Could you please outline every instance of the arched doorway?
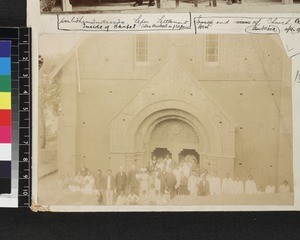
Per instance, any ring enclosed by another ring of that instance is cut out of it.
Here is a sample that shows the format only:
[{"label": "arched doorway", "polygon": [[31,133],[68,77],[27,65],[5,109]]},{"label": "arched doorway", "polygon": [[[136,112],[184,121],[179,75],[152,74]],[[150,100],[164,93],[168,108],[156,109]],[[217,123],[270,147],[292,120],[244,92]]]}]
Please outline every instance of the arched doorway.
[{"label": "arched doorway", "polygon": [[[192,126],[187,122],[173,116],[157,123],[153,128],[149,135],[149,139],[144,142],[145,154],[145,158],[143,161],[143,165],[147,164],[148,159],[149,159],[154,155],[158,158],[164,159],[167,155],[178,163],[180,159],[180,154],[184,148],[186,150],[182,154],[194,153],[199,161],[199,154],[195,150],[200,148],[199,143],[199,139],[200,137]],[[188,148],[191,151],[187,151]],[[194,152],[191,150],[194,149]]]}]

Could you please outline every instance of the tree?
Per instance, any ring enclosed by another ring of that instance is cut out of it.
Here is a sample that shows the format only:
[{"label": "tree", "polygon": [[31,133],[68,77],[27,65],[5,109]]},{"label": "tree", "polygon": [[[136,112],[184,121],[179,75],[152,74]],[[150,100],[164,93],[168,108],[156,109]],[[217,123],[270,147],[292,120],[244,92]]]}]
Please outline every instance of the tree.
[{"label": "tree", "polygon": [[49,137],[47,125],[47,121],[54,117],[58,117],[61,111],[60,100],[60,87],[59,76],[57,76],[52,79],[48,78],[49,74],[54,68],[60,57],[52,58],[49,57],[45,60],[40,57],[39,60],[39,66],[40,70],[39,77],[39,122],[40,126],[39,130],[40,145],[41,149],[45,149],[47,145],[47,138]]}]

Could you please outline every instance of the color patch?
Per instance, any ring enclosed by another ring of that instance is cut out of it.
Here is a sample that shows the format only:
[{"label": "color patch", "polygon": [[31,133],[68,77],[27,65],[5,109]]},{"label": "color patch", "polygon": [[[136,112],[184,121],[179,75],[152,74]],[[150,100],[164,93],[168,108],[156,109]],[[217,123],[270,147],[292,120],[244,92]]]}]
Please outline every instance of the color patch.
[{"label": "color patch", "polygon": [[12,153],[12,121],[11,110],[12,106],[11,99],[11,70],[12,66],[11,59],[11,41],[0,41],[0,193],[11,193],[11,181],[12,171],[11,167]]},{"label": "color patch", "polygon": [[0,143],[11,143],[11,127],[9,126],[0,126]]},{"label": "color patch", "polygon": [[7,109],[11,109],[11,93],[9,92],[0,92],[0,110]]},{"label": "color patch", "polygon": [[11,144],[0,143],[0,161],[4,161],[11,160],[12,147]]},{"label": "color patch", "polygon": [[0,178],[10,178],[11,176],[11,161],[0,161]]},{"label": "color patch", "polygon": [[0,110],[0,126],[11,126],[11,110]]},{"label": "color patch", "polygon": [[1,41],[0,48],[0,57],[10,57],[11,53],[11,42],[9,41]]},{"label": "color patch", "polygon": [[6,57],[5,58],[1,57],[0,58],[0,75],[10,75],[11,73],[11,62],[10,58]]},{"label": "color patch", "polygon": [[11,92],[11,76],[9,75],[0,75],[0,92]]}]

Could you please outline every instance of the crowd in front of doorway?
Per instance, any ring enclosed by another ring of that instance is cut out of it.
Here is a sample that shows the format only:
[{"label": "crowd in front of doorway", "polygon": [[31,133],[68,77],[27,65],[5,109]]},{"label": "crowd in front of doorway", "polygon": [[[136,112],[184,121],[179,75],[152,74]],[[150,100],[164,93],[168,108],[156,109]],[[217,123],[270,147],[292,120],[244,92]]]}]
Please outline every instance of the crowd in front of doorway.
[{"label": "crowd in front of doorway", "polygon": [[134,164],[126,174],[122,166],[120,166],[119,171],[115,174],[109,169],[105,175],[99,169],[95,178],[91,175],[91,171],[83,163],[75,177],[62,178],[59,182],[60,187],[67,191],[93,195],[97,196],[99,205],[167,205],[176,195],[197,196],[220,195],[237,195],[274,194],[277,192],[286,194],[290,192],[290,187],[288,181],[284,180],[282,184],[277,188],[270,179],[265,186],[257,186],[254,178],[250,174],[244,183],[237,175],[233,179],[228,172],[222,180],[215,171],[211,174],[206,170],[201,171],[197,160],[195,156],[189,154],[179,162],[172,160],[168,154],[163,158],[156,158],[154,155],[146,167],[138,170]]}]

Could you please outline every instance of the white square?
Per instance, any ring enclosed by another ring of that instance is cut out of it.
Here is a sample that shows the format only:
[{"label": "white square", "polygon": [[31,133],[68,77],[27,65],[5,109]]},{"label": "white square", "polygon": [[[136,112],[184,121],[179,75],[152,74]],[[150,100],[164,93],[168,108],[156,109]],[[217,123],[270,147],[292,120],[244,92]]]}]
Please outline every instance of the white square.
[{"label": "white square", "polygon": [[11,161],[11,144],[0,144],[0,161]]}]

